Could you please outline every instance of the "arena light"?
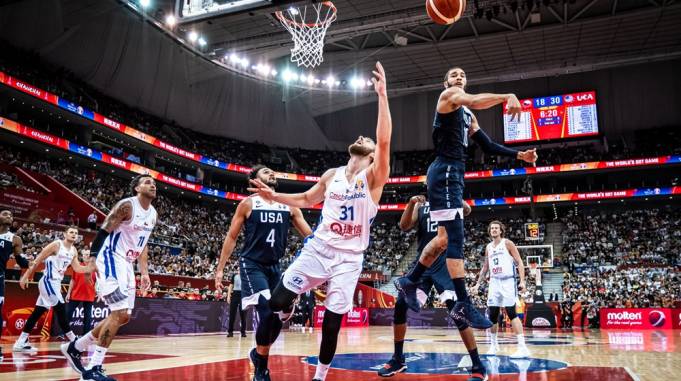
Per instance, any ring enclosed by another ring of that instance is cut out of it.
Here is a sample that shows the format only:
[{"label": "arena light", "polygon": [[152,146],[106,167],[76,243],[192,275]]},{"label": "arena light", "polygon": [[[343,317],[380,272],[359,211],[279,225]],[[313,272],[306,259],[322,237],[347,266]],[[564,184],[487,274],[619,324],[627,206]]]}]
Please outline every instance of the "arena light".
[{"label": "arena light", "polygon": [[151,2],[150,0],[140,0],[139,2],[142,8],[146,8],[150,6]]},{"label": "arena light", "polygon": [[331,75],[330,75],[325,79],[327,86],[331,87],[333,86],[335,82],[335,78]]},{"label": "arena light", "polygon": [[206,46],[207,42],[203,37],[199,37],[198,40],[198,44],[203,47],[204,46]]},{"label": "arena light", "polygon": [[241,59],[240,63],[243,68],[247,68],[249,65],[249,60],[245,57]]},{"label": "arena light", "polygon": [[271,69],[270,74],[273,78],[274,77],[276,76],[278,72],[274,69]]},{"label": "arena light", "polygon": [[356,77],[352,79],[350,83],[353,88],[358,89],[364,86],[365,80],[362,78],[360,78]]},{"label": "arena light", "polygon": [[199,37],[197,32],[193,31],[191,31],[190,33],[189,31],[188,37],[189,41],[193,42],[192,43],[196,42],[196,41],[198,38]]},{"label": "arena light", "polygon": [[298,9],[293,7],[289,7],[288,10],[288,11],[291,15],[295,15],[294,16],[299,14],[299,13]]},{"label": "arena light", "polygon": [[235,53],[232,53],[229,57],[231,62],[236,63],[240,61],[240,57]]},{"label": "arena light", "polygon": [[282,74],[282,79],[286,82],[293,80],[293,74],[290,70],[286,69]]},{"label": "arena light", "polygon": [[177,21],[174,15],[170,14],[166,16],[165,21],[166,25],[170,27],[173,27],[176,23]]},{"label": "arena light", "polygon": [[373,84],[371,80],[369,80],[366,82],[366,86],[368,87],[371,87]]}]

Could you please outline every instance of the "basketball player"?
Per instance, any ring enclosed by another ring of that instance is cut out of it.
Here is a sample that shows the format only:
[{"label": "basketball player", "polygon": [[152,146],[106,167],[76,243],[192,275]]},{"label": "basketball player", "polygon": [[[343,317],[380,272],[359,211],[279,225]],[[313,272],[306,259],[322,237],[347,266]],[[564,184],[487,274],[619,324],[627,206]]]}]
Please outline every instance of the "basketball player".
[{"label": "basketball player", "polygon": [[[488,232],[492,240],[486,247],[484,263],[475,286],[471,289],[471,293],[477,293],[480,285],[486,278],[486,273],[490,271],[490,279],[487,302],[489,313],[489,318],[493,323],[491,330],[491,346],[487,354],[496,355],[499,350],[499,346],[497,338],[499,316],[501,306],[505,309],[518,340],[518,347],[515,353],[510,356],[514,358],[524,358],[529,357],[530,353],[525,343],[522,323],[516,312],[517,290],[525,291],[525,276],[523,262],[515,245],[511,240],[504,238],[506,227],[499,221],[492,221],[488,227]],[[516,268],[519,274],[519,282],[516,287]]]},{"label": "basketball player", "polygon": [[[95,263],[97,270],[97,287],[99,295],[111,311],[108,317],[97,324],[94,329],[75,341],[61,346],[61,351],[73,369],[81,375],[81,380],[107,381],[115,380],[104,373],[102,366],[105,355],[120,327],[129,322],[135,299],[135,285],[134,262],[139,261],[141,289],[145,292],[151,286],[148,271],[148,252],[147,243],[157,221],[157,211],[151,204],[156,197],[156,185],[154,180],[149,174],[141,174],[133,178],[130,185],[130,191],[134,196],[123,199],[114,206],[103,222],[92,243],[90,261]],[[95,350],[86,369],[81,362],[81,352],[86,351],[91,344],[95,344]]]},{"label": "basketball player", "polygon": [[[424,255],[423,249],[437,234],[437,223],[431,222],[430,215],[430,206],[424,196],[413,196],[409,201],[401,217],[399,225],[400,229],[406,232],[417,226],[417,237],[418,243],[417,250],[420,255]],[[445,257],[440,255],[423,275],[418,286],[423,293],[422,298],[424,303],[432,287],[435,287],[441,302],[445,303],[449,311],[453,308],[456,298],[454,287],[445,263]],[[400,294],[395,305],[393,329],[394,337],[394,353],[392,357],[378,372],[378,376],[390,377],[407,369],[403,352],[404,343],[407,327],[407,307],[404,296]],[[464,216],[470,214],[471,210],[470,206],[464,202]]]},{"label": "basketball player", "polygon": [[383,188],[388,179],[390,167],[390,145],[392,126],[386,87],[385,73],[381,64],[377,62],[372,81],[378,97],[378,121],[376,131],[377,141],[361,136],[348,147],[350,158],[347,165],[326,171],[318,182],[304,193],[292,194],[277,193],[261,181],[252,181],[250,191],[258,193],[261,197],[297,207],[310,207],[324,201],[319,223],[313,235],[305,240],[301,253],[285,272],[282,279],[274,290],[270,304],[271,308],[284,319],[291,314],[294,301],[297,296],[328,281],[327,296],[325,300],[326,310],[322,326],[322,336],[319,360],[313,380],[324,381],[335,353],[343,315],[350,311],[353,305],[353,295],[362,269],[363,253],[369,244],[371,224],[376,216]]},{"label": "basketball player", "polygon": [[485,153],[516,158],[532,164],[537,160],[536,150],[516,151],[493,142],[480,127],[475,116],[470,110],[487,109],[507,101],[507,112],[515,118],[520,116],[521,106],[515,94],[493,94],[485,93],[474,95],[465,92],[466,80],[465,72],[460,67],[455,67],[446,72],[444,84],[445,89],[439,96],[433,126],[432,136],[436,153],[436,158],[429,168],[427,174],[428,196],[431,208],[430,216],[432,220],[438,222],[438,232],[436,237],[427,244],[420,259],[409,275],[398,279],[396,283],[397,290],[405,294],[405,300],[411,309],[418,310],[419,306],[416,296],[417,285],[421,276],[441,253],[446,252],[446,262],[449,273],[454,283],[457,301],[450,314],[455,322],[473,363],[471,381],[487,379],[487,373],[480,359],[473,333],[470,328],[486,329],[493,325],[472,304],[466,289],[463,255],[464,231],[462,198],[464,183],[465,161],[465,151],[469,138],[479,144]]},{"label": "basketball player", "polygon": [[[241,228],[245,225],[244,246],[239,256],[240,273],[242,274],[242,307],[245,309],[253,305],[258,314],[259,323],[256,329],[256,347],[251,351],[250,356],[256,366],[253,381],[269,380],[269,371],[267,365],[270,347],[276,340],[282,327],[282,322],[275,317],[269,306],[271,292],[282,277],[279,262],[284,255],[291,221],[301,236],[306,237],[313,234],[299,207],[292,207],[254,194],[239,203],[231,222],[229,230],[225,238],[216,272],[215,283],[216,289],[222,290],[223,270],[235,247]],[[262,165],[253,167],[249,175],[249,181],[257,180],[274,190],[278,186],[274,171]]]},{"label": "basketball player", "polygon": [[39,265],[44,262],[45,266],[42,276],[38,283],[39,295],[34,308],[13,347],[13,351],[17,352],[26,351],[37,351],[28,342],[29,335],[42,315],[50,309],[54,308],[60,328],[70,342],[77,338],[70,328],[65,303],[61,291],[61,285],[65,272],[70,265],[75,272],[82,273],[95,271],[94,265],[85,266],[81,265],[77,258],[77,250],[74,245],[78,235],[78,229],[74,226],[70,226],[65,229],[63,240],[56,240],[44,247],[33,263],[20,279],[20,287],[25,290],[34,273]]},{"label": "basketball player", "polygon": [[[0,213],[0,339],[2,334],[3,320],[2,310],[4,303],[4,292],[5,274],[7,263],[11,255],[14,255],[16,263],[22,268],[28,268],[28,260],[22,254],[23,243],[21,237],[12,233],[10,229],[13,223],[13,215],[11,211],[3,209]],[[0,360],[2,357],[2,349],[0,346]]]}]

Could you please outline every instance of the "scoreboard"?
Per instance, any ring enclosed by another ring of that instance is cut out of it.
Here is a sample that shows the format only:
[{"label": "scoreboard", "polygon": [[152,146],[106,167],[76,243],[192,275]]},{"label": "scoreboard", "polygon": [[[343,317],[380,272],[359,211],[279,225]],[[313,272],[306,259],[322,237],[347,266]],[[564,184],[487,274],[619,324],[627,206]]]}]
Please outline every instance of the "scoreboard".
[{"label": "scoreboard", "polygon": [[[598,134],[598,126],[596,104],[596,95],[595,91],[559,95],[520,100],[522,110],[519,118],[511,120],[511,115],[504,113],[504,143],[514,143],[590,136]],[[507,108],[507,103],[503,103],[504,112]]]}]

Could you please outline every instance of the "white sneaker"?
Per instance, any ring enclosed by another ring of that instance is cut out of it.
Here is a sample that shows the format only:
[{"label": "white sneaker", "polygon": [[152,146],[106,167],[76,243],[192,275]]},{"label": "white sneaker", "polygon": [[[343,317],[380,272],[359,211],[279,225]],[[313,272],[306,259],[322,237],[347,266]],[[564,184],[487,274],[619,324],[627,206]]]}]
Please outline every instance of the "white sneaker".
[{"label": "white sneaker", "polygon": [[495,356],[500,350],[498,343],[492,343],[486,354],[488,355]]},{"label": "white sneaker", "polygon": [[24,343],[19,342],[15,342],[15,343],[12,348],[13,352],[37,352],[37,349],[29,344],[28,342],[22,342]]},{"label": "white sneaker", "polygon": [[515,353],[513,353],[510,357],[515,359],[522,358],[526,358],[530,357],[530,353],[529,349],[525,346],[519,346]]},{"label": "white sneaker", "polygon": [[314,328],[313,327],[309,327],[309,332],[312,333],[314,332]]}]

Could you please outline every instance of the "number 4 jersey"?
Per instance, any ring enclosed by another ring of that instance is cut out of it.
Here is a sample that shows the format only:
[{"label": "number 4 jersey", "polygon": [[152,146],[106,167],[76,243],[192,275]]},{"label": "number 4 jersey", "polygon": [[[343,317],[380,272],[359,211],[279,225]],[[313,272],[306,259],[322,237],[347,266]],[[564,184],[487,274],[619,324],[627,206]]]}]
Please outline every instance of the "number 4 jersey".
[{"label": "number 4 jersey", "polygon": [[270,265],[275,264],[284,256],[290,224],[290,207],[280,203],[269,203],[259,196],[251,196],[252,206],[251,215],[245,220],[244,245],[240,255],[245,258],[247,258],[262,264]]},{"label": "number 4 jersey", "polygon": [[370,227],[377,213],[378,207],[371,198],[368,186],[366,170],[360,171],[353,180],[348,181],[345,172],[346,166],[338,168],[326,188],[324,204],[322,210],[321,219],[314,233],[314,237],[323,242],[330,247],[341,250],[361,254],[368,247],[370,239]]}]

